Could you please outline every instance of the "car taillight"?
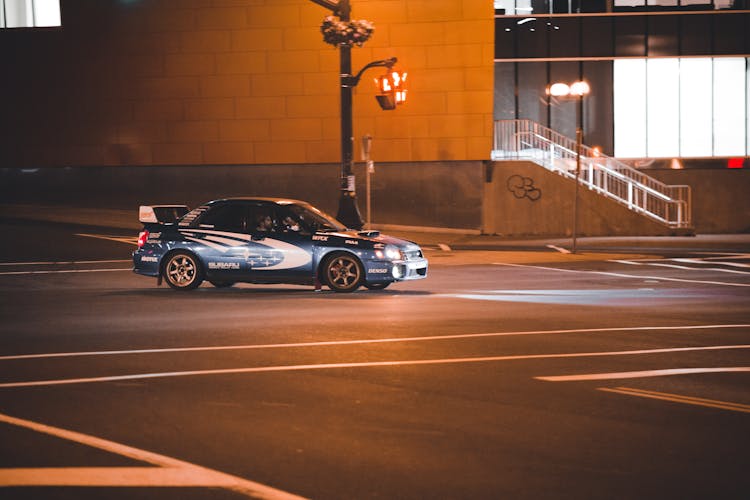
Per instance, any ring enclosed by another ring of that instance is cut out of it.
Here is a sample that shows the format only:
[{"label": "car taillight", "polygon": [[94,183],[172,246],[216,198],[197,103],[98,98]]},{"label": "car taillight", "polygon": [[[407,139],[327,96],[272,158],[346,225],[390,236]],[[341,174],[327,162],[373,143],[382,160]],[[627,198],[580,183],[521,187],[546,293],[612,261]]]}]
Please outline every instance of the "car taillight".
[{"label": "car taillight", "polygon": [[146,242],[149,236],[149,232],[144,230],[145,231],[140,232],[138,237],[137,246],[140,249]]}]

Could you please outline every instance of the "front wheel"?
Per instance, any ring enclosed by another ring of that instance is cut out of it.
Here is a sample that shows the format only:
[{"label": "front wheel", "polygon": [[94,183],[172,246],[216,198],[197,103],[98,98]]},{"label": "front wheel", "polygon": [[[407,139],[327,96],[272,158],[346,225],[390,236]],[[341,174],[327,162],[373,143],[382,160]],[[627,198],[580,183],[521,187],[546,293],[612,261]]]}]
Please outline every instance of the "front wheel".
[{"label": "front wheel", "polygon": [[201,266],[194,255],[186,252],[178,252],[171,255],[165,264],[163,274],[168,285],[175,290],[187,291],[197,288],[203,282],[203,274]]},{"label": "front wheel", "polygon": [[335,292],[353,292],[363,283],[364,274],[362,265],[358,259],[352,255],[343,253],[335,255],[327,260],[323,268],[326,285]]}]

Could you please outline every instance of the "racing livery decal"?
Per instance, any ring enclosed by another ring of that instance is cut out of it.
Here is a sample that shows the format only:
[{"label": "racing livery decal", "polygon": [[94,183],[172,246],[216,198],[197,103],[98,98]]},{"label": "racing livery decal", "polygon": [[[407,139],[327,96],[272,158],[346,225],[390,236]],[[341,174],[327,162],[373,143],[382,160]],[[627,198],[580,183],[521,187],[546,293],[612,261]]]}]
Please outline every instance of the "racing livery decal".
[{"label": "racing livery decal", "polygon": [[239,247],[244,247],[242,255],[250,264],[253,269],[272,270],[291,269],[306,266],[312,262],[312,255],[299,247],[289,243],[268,237],[264,238],[260,241],[254,241],[252,236],[248,234],[203,229],[179,230],[188,240],[206,245],[223,253]]}]

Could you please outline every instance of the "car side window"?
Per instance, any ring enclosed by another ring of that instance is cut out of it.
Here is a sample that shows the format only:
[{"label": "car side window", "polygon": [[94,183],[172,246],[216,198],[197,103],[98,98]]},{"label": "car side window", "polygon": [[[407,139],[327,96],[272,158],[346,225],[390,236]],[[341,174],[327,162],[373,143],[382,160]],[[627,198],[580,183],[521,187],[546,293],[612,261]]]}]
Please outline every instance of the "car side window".
[{"label": "car side window", "polygon": [[198,222],[200,227],[209,228],[226,231],[239,232],[245,232],[247,229],[247,219],[245,207],[239,204],[226,204],[213,207],[202,216]]}]

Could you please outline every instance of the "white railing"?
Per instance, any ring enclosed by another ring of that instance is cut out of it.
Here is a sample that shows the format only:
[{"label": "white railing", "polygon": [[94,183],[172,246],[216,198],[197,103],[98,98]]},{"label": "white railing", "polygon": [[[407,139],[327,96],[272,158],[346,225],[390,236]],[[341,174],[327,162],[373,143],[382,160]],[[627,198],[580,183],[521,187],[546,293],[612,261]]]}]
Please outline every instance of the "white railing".
[{"label": "white railing", "polygon": [[[667,185],[613,158],[608,157],[587,146],[581,146],[581,169],[578,181],[584,186],[614,200],[632,210],[672,228],[691,228],[691,196],[690,185]],[[550,170],[572,179],[576,179],[576,141],[530,120],[501,120],[495,122],[494,146],[492,156],[493,160],[514,159],[530,160]]]}]

